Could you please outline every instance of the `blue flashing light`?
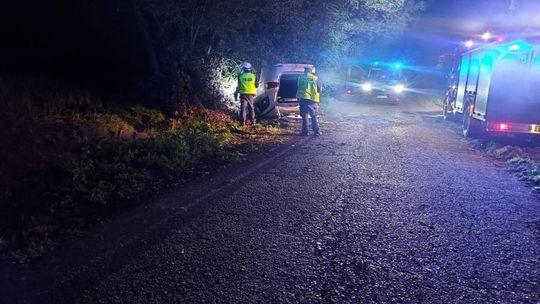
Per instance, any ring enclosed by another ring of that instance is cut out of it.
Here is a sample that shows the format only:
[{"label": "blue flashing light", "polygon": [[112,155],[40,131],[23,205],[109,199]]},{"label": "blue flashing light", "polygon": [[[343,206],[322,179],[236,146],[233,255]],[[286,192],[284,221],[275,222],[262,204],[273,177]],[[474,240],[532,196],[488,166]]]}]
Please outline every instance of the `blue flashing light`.
[{"label": "blue flashing light", "polygon": [[530,50],[534,48],[534,46],[524,41],[514,41],[514,42],[507,44],[501,46],[502,50],[500,51],[513,52],[517,52],[526,51]]},{"label": "blue flashing light", "polygon": [[507,49],[510,51],[519,51],[521,48],[522,47],[518,44],[514,44],[512,45]]},{"label": "blue flashing light", "polygon": [[374,66],[378,66],[380,63],[377,61],[376,60],[373,64]]},{"label": "blue flashing light", "polygon": [[402,64],[400,63],[395,63],[393,67],[397,70],[401,69],[402,68]]}]

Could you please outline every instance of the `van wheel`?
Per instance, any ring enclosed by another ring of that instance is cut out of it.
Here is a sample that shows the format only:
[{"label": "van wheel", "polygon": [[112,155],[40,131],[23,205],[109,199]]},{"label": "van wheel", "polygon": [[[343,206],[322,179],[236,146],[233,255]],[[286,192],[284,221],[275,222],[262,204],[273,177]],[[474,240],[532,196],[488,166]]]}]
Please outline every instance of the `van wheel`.
[{"label": "van wheel", "polygon": [[472,116],[473,114],[474,104],[468,103],[464,110],[463,117],[463,136],[471,138],[478,138],[482,137],[483,133],[481,122],[476,119]]}]

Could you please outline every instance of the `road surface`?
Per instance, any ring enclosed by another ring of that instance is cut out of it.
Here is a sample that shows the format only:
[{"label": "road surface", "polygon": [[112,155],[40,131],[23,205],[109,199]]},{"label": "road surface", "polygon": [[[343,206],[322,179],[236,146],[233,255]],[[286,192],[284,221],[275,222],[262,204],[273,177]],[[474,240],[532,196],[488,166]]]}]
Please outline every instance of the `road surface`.
[{"label": "road surface", "polygon": [[[451,124],[443,121],[434,106],[413,102],[398,106],[370,105],[334,101],[324,117],[322,137],[303,139],[270,152],[264,157],[236,168],[228,168],[215,176],[166,194],[154,204],[131,212],[96,233],[91,245],[81,243],[43,267],[40,280],[49,282],[39,288],[28,282],[26,293],[18,295],[18,301],[33,303],[364,303],[538,303],[540,299],[539,227],[540,213],[539,197],[500,163],[473,149],[470,143],[459,135]],[[78,255],[82,256],[77,263],[67,261]]]}]

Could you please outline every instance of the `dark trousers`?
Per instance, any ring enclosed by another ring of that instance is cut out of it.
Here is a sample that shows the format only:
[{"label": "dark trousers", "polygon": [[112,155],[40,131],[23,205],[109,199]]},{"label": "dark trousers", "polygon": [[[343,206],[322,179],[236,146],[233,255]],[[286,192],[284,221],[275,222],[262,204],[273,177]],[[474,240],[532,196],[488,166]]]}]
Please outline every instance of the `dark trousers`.
[{"label": "dark trousers", "polygon": [[302,99],[299,101],[300,109],[300,114],[302,118],[302,133],[308,133],[308,114],[311,118],[312,128],[314,133],[319,133],[319,126],[317,118],[318,112],[318,103],[311,100],[306,99]]},{"label": "dark trousers", "polygon": [[241,120],[242,124],[245,124],[247,120],[247,112],[249,109],[250,113],[251,121],[254,125],[256,121],[256,120],[254,104],[254,99],[255,95],[247,94],[242,94],[240,95],[241,105]]}]

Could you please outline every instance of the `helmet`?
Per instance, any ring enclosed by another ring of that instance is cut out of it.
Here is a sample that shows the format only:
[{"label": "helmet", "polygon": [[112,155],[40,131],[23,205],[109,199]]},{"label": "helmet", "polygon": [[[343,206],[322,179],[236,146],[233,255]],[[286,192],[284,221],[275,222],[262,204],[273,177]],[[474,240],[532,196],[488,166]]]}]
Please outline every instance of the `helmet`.
[{"label": "helmet", "polygon": [[252,65],[248,62],[242,62],[241,67],[245,70],[250,70],[252,69]]}]

